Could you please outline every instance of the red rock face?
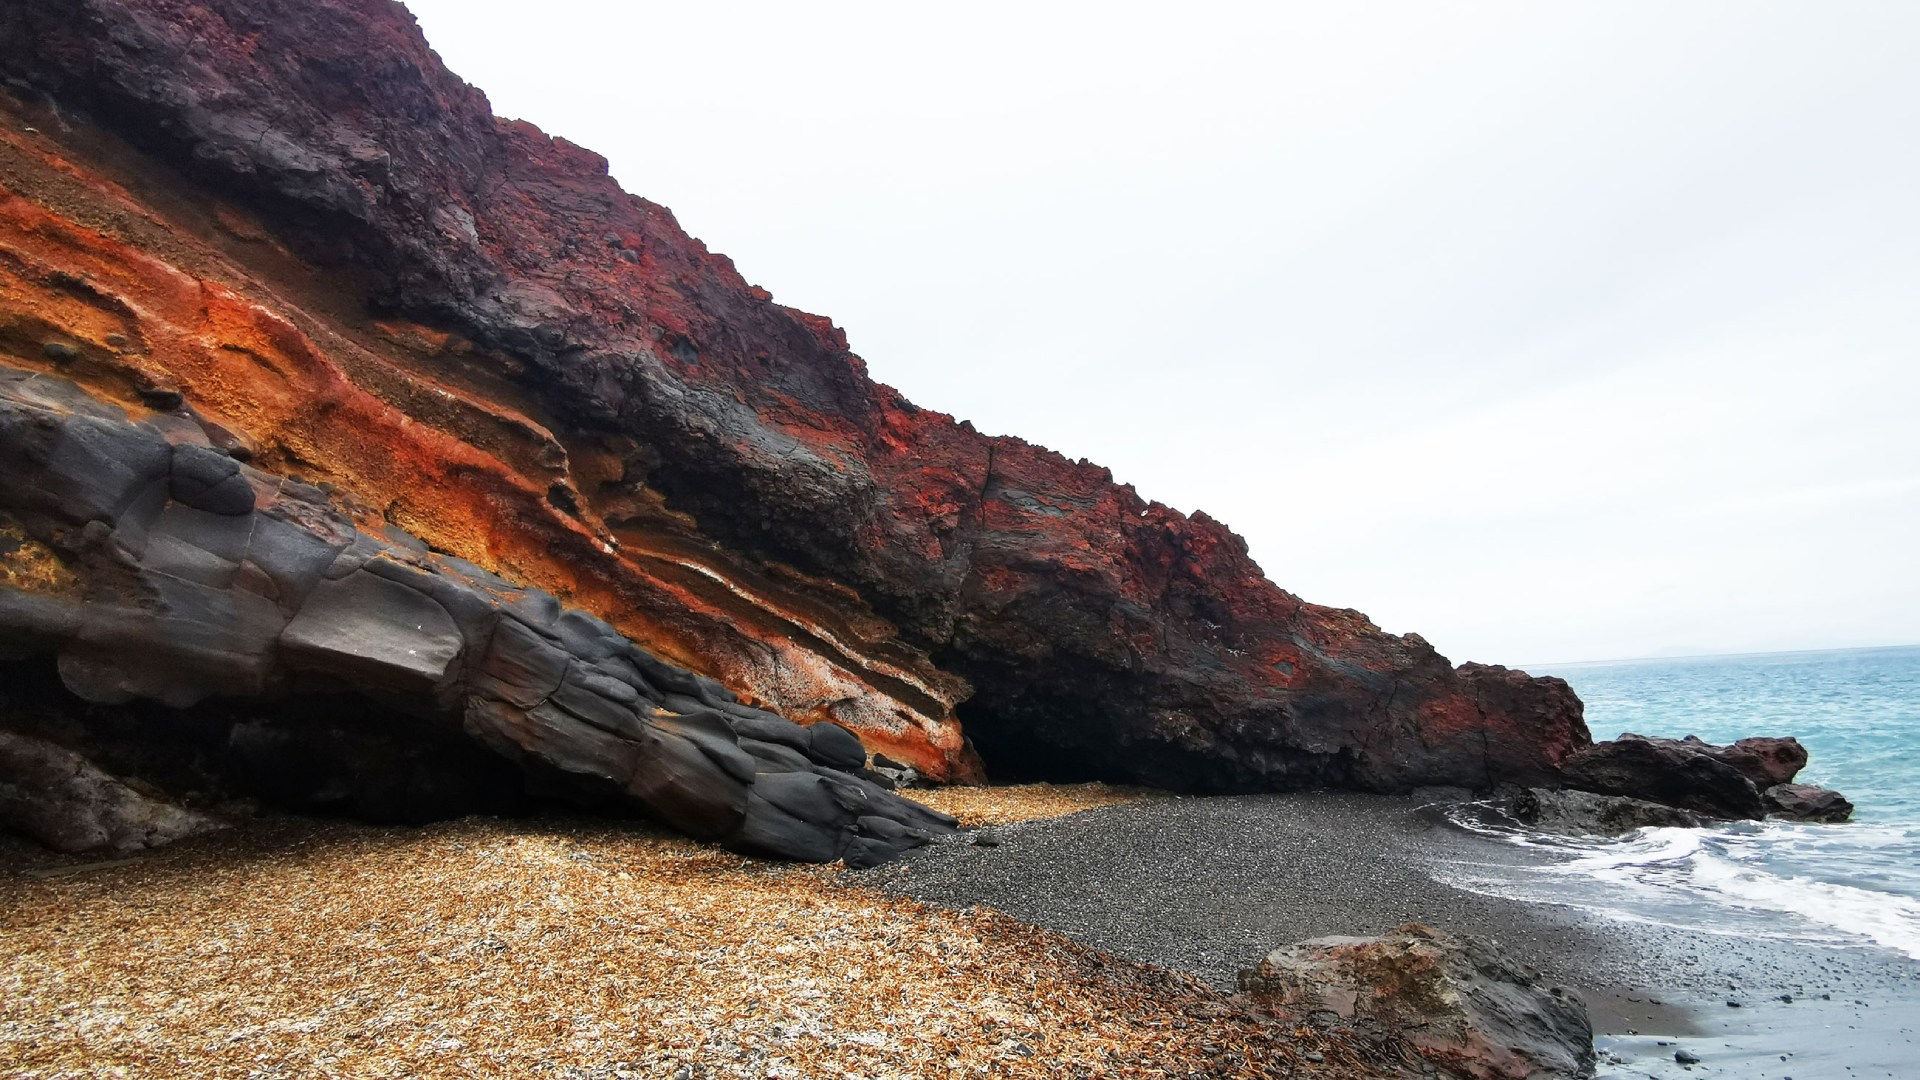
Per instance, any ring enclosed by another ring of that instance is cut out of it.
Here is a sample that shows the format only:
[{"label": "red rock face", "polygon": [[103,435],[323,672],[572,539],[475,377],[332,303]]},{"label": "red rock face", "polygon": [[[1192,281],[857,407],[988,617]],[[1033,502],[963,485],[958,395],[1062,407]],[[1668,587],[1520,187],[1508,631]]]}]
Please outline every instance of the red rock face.
[{"label": "red rock face", "polygon": [[[840,720],[875,748],[940,780],[998,776],[1101,777],[1203,789],[1540,782],[1589,737],[1566,684],[1494,668],[1455,668],[1417,637],[1387,636],[1358,613],[1306,604],[1270,583],[1224,525],[1146,502],[1103,470],[1010,438],[988,438],[873,381],[830,321],[778,305],[678,227],[668,210],[623,192],[595,154],[491,114],[484,96],[443,69],[402,7],[387,0],[21,0],[0,11],[0,71],[22,88],[8,108],[0,221],[0,342],[17,363],[54,364],[103,395],[172,389],[255,451],[259,466],[324,481],[436,546],[597,613],[639,643],[792,717]],[[50,334],[76,351],[58,362],[42,351]]]}]

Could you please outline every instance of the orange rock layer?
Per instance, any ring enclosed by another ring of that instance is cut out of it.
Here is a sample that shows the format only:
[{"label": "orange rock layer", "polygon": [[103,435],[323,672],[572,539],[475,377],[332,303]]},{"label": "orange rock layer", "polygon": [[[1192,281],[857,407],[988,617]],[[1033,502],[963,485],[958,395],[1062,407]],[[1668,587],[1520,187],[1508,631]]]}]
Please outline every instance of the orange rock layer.
[{"label": "orange rock layer", "polygon": [[128,406],[178,392],[204,420],[225,429],[258,467],[327,485],[368,524],[391,522],[438,548],[599,614],[654,653],[722,681],[753,702],[803,722],[833,719],[859,732],[870,747],[944,782],[980,778],[952,713],[966,686],[899,641],[851,592],[780,566],[735,558],[702,536],[646,485],[626,481],[619,448],[591,439],[568,442],[496,374],[514,362],[453,335],[403,320],[338,314],[359,306],[351,291],[302,265],[247,213],[226,204],[198,204],[190,187],[155,173],[105,136],[71,133],[57,142],[46,131],[58,121],[7,98],[0,138],[0,347],[10,363],[57,372]]}]

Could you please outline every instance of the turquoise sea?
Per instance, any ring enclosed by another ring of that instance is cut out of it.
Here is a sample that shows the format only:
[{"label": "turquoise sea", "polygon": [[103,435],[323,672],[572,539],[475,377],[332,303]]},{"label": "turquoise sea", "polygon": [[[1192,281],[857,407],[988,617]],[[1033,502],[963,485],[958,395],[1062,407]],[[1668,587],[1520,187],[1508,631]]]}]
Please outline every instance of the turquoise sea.
[{"label": "turquoise sea", "polygon": [[1576,905],[1616,919],[1651,922],[1722,933],[1849,945],[1876,945],[1920,958],[1920,646],[1909,647],[1572,664],[1528,670],[1565,677],[1585,702],[1587,722],[1596,740],[1628,732],[1673,738],[1693,734],[1717,744],[1752,735],[1794,735],[1810,750],[1810,761],[1799,780],[1837,788],[1855,803],[1854,821],[1844,825],[1738,823],[1707,829],[1648,828],[1622,838],[1570,840],[1510,829],[1479,827],[1550,856],[1535,866],[1471,874],[1456,884],[1519,898]]}]

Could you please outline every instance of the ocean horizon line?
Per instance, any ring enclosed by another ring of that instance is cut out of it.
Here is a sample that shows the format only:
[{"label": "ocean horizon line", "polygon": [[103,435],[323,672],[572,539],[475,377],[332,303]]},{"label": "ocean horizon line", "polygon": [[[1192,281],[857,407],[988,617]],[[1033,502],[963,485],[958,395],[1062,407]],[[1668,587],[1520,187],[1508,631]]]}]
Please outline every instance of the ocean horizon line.
[{"label": "ocean horizon line", "polygon": [[1572,661],[1530,662],[1512,665],[1519,669],[1607,666],[1640,663],[1655,663],[1788,656],[1889,651],[1920,648],[1920,641],[1896,644],[1881,645],[1723,652],[1683,653]]}]

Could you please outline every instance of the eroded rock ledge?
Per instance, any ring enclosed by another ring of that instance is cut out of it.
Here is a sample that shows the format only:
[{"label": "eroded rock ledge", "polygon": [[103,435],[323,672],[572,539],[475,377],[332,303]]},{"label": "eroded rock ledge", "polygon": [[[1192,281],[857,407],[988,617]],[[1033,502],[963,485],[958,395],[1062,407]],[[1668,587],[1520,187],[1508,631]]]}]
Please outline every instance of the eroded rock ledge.
[{"label": "eroded rock ledge", "polygon": [[[7,532],[0,589],[0,652],[56,654],[62,683],[87,702],[115,706],[143,698],[186,710],[218,697],[260,700],[343,690],[380,703],[396,722],[455,727],[519,767],[547,793],[594,807],[636,807],[692,836],[765,856],[871,865],[953,827],[953,819],[904,800],[862,775],[867,756],[856,736],[831,722],[805,727],[745,704],[718,683],[658,660],[598,618],[429,547],[398,529],[363,531],[322,490],[241,464],[179,401],[138,421],[60,377],[0,366],[0,530]],[[13,800],[12,822],[61,847],[140,847],[191,831],[191,814],[157,807],[66,751],[13,736],[0,749],[0,783],[39,785],[42,797]],[[263,736],[238,726],[227,737],[240,744]]]}]

